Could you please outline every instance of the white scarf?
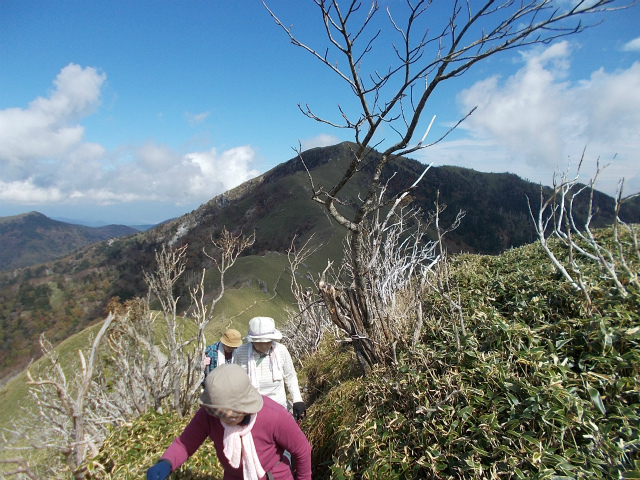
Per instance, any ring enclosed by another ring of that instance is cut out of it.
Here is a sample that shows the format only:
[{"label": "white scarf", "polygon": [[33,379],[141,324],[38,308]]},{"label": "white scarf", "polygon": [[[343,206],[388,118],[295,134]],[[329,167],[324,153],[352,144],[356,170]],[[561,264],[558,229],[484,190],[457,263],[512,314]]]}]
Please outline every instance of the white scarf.
[{"label": "white scarf", "polygon": [[224,446],[224,453],[233,468],[238,468],[242,459],[243,478],[250,480],[258,480],[266,475],[257,454],[251,431],[258,415],[251,415],[251,419],[248,425],[241,425],[231,426],[221,421],[224,428],[223,442]]},{"label": "white scarf", "polygon": [[[269,367],[272,373],[272,377],[273,381],[281,381],[283,377],[282,371],[279,365],[278,359],[275,350],[276,344],[272,340],[272,344],[267,354],[269,357]],[[249,353],[247,366],[248,372],[252,385],[259,390],[259,384],[260,380],[257,374],[257,367],[254,352],[263,355],[253,348],[253,344],[251,344],[251,350]]]},{"label": "white scarf", "polygon": [[217,359],[217,363],[216,367],[222,365],[226,363],[226,359],[224,349],[224,347],[221,341],[219,342],[218,343],[218,353],[216,357]]}]

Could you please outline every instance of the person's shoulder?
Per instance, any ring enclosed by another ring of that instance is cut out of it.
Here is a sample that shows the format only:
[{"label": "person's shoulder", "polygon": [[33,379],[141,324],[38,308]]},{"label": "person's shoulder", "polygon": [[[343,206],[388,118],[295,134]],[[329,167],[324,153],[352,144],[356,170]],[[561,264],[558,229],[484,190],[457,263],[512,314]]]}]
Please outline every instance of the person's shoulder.
[{"label": "person's shoulder", "polygon": [[264,413],[271,415],[278,416],[284,413],[290,415],[289,411],[282,405],[266,395],[262,395],[263,399],[263,407]]},{"label": "person's shoulder", "polygon": [[288,348],[283,344],[279,342],[275,342],[275,350],[278,351],[287,351],[288,353]]},{"label": "person's shoulder", "polygon": [[251,345],[250,343],[245,343],[240,346],[234,351],[233,358],[238,360],[236,361],[246,362],[248,361]]},{"label": "person's shoulder", "polygon": [[286,359],[287,357],[291,357],[291,355],[287,348],[284,344],[276,342],[275,351],[276,354]]},{"label": "person's shoulder", "polygon": [[200,407],[195,413],[193,417],[192,418],[193,420],[204,424],[208,426],[209,428],[212,423],[215,423],[216,417],[209,415],[203,407]]},{"label": "person's shoulder", "polygon": [[268,396],[263,394],[262,396],[263,398],[263,407],[265,407],[271,409],[275,405],[282,407],[279,403],[276,402]]},{"label": "person's shoulder", "polygon": [[207,346],[205,350],[205,354],[206,356],[211,358],[211,357],[215,356],[218,349],[218,343],[220,342],[216,342]]}]

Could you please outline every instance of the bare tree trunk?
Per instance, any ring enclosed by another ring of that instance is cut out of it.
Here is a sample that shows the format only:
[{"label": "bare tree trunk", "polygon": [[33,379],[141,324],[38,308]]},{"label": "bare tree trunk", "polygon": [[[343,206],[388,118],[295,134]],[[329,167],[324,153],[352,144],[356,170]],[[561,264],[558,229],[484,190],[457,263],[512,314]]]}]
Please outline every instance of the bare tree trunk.
[{"label": "bare tree trunk", "polygon": [[[390,198],[385,198],[383,179],[394,159],[434,145],[443,139],[476,108],[474,108],[446,133],[430,144],[425,144],[434,116],[419,141],[416,135],[429,101],[440,84],[463,74],[477,63],[501,52],[542,43],[583,31],[587,26],[580,20],[584,15],[632,6],[632,1],[605,0],[581,1],[565,9],[556,6],[549,0],[534,0],[523,2],[485,0],[478,2],[450,2],[450,16],[430,15],[431,0],[419,0],[391,5],[386,9],[389,33],[397,36],[391,46],[396,62],[381,70],[372,60],[382,33],[374,19],[379,10],[379,2],[372,1],[369,9],[362,9],[361,1],[313,0],[319,8],[319,19],[325,27],[327,46],[314,47],[300,41],[273,10],[262,0],[264,6],[292,44],[308,52],[349,86],[357,106],[356,112],[344,110],[338,102],[337,121],[317,116],[309,106],[299,106],[302,113],[309,118],[335,128],[349,129],[353,132],[355,145],[352,150],[350,162],[335,185],[326,188],[315,183],[307,168],[313,199],[321,204],[337,223],[348,230],[349,247],[345,259],[349,264],[350,277],[339,290],[345,298],[323,295],[335,324],[347,326],[359,356],[368,365],[389,361],[388,348],[397,341],[389,325],[391,316],[383,312],[387,308],[376,289],[380,280],[371,273],[373,263],[383,260],[384,255],[369,251],[368,237],[371,231],[367,228],[381,209],[389,207],[392,215],[403,199],[413,190],[424,174],[404,190]],[[366,166],[371,172],[367,187],[358,190],[361,196],[354,202],[345,193]],[[341,302],[350,305],[340,318]],[[373,149],[383,145],[381,155],[372,155]],[[389,141],[385,135],[394,131],[398,136]],[[352,209],[338,209],[337,205],[352,205]],[[304,153],[298,148],[299,158],[304,165]]]},{"label": "bare tree trunk", "polygon": [[44,371],[40,372],[36,379],[29,368],[26,373],[30,390],[36,409],[35,416],[44,427],[39,428],[34,436],[32,432],[26,431],[22,434],[31,438],[33,449],[45,449],[52,448],[62,455],[70,473],[77,479],[83,479],[86,473],[84,464],[89,450],[94,452],[106,434],[106,425],[95,423],[97,411],[88,408],[91,387],[95,385],[93,381],[98,352],[106,332],[115,318],[111,313],[104,322],[87,352],[78,351],[81,367],[72,382],[68,382],[57,355],[50,344],[42,335],[40,341],[44,357],[51,365]]},{"label": "bare tree trunk", "polygon": [[[208,306],[204,302],[204,270],[199,285],[191,290],[193,319],[182,318],[177,313],[178,297],[173,294],[176,282],[185,269],[186,245],[175,250],[164,247],[156,253],[157,271],[144,274],[150,290],[161,305],[161,312],[153,312],[149,306],[151,297],[135,299],[124,304],[113,298],[108,305],[109,314],[87,352],[79,351],[79,366],[77,375],[69,382],[55,351],[47,340],[41,337],[44,361],[51,363],[45,370],[41,369],[38,378],[28,369],[27,376],[35,411],[32,419],[14,427],[12,432],[31,442],[29,449],[53,451],[48,465],[31,466],[21,459],[15,473],[36,478],[64,478],[69,471],[76,479],[85,478],[87,455],[96,453],[104,437],[107,426],[123,422],[152,408],[158,410],[170,399],[171,408],[184,416],[192,407],[199,392],[201,382],[205,342],[204,330],[211,317],[213,309],[224,293],[224,274],[235,262],[242,251],[253,243],[255,236],[232,235],[224,229],[222,238],[212,242],[218,252],[209,257],[217,264],[222,288]],[[197,332],[193,337],[184,339],[184,327],[189,320],[195,322]],[[58,462],[63,458],[64,467]],[[103,365],[106,358],[108,369]]]}]

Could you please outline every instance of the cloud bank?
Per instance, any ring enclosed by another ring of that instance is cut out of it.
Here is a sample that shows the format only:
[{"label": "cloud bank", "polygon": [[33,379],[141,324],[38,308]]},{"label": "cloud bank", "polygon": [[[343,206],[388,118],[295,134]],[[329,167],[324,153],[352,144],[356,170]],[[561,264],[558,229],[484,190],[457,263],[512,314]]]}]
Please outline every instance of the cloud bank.
[{"label": "cloud bank", "polygon": [[[53,83],[54,87],[47,97],[38,97],[25,108],[9,108],[0,111],[0,201],[31,206],[58,204],[76,205],[80,203],[100,205],[145,201],[171,202],[178,205],[209,201],[214,196],[258,175],[259,171],[251,167],[258,156],[250,146],[241,146],[219,152],[215,149],[180,154],[168,146],[150,142],[140,145],[122,146],[110,152],[101,145],[85,141],[85,131],[81,121],[95,112],[100,105],[101,89],[107,77],[95,68],[69,64],[60,71]],[[205,112],[188,116],[189,122],[201,122],[209,115]]]},{"label": "cloud bank", "polygon": [[461,113],[477,105],[478,109],[460,127],[467,135],[466,139],[445,142],[424,153],[425,160],[438,159],[439,164],[461,165],[483,171],[510,171],[530,180],[550,185],[554,172],[567,170],[569,162],[576,166],[584,150],[583,178],[590,178],[595,172],[597,158],[602,164],[609,164],[598,181],[596,188],[614,195],[618,181],[625,176],[625,190],[627,194],[640,191],[640,163],[637,156],[640,151],[640,63],[636,62],[627,69],[607,73],[603,68],[593,72],[588,79],[569,82],[571,47],[568,42],[561,42],[521,57],[524,64],[515,74],[507,78],[491,76],[462,91],[457,98]]},{"label": "cloud bank", "polygon": [[640,37],[638,37],[626,43],[622,48],[623,51],[640,51]]}]

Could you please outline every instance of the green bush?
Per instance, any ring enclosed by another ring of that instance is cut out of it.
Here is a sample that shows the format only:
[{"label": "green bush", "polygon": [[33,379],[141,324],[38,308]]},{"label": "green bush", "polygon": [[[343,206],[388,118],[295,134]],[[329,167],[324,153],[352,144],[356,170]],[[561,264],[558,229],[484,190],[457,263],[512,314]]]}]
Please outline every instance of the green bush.
[{"label": "green bush", "polygon": [[[88,463],[88,473],[90,478],[98,480],[137,480],[145,477],[146,469],[156,463],[175,438],[180,434],[190,420],[191,416],[183,418],[172,412],[163,414],[154,412],[150,412],[125,425],[115,427],[100,449],[100,454]],[[218,480],[222,478],[223,473],[215,452],[212,442],[206,441],[190,459],[169,478],[173,480]]]},{"label": "green bush", "polygon": [[[314,449],[315,478],[358,479],[469,478],[640,478],[640,328],[638,291],[632,291],[626,298],[615,293],[595,267],[586,263],[580,266],[589,279],[595,308],[587,315],[582,298],[556,274],[538,245],[530,245],[496,257],[465,255],[458,256],[451,262],[452,283],[460,286],[466,333],[458,350],[448,304],[435,293],[424,292],[425,311],[431,312],[425,322],[421,344],[400,356],[397,368],[392,371],[381,370],[365,378],[340,384],[321,397],[311,408],[305,428]],[[318,354],[327,358],[331,353],[325,349]]]},{"label": "green bush", "polygon": [[[310,404],[307,417],[300,425],[311,443],[314,479],[454,479],[506,478],[551,479],[640,478],[640,293],[628,277],[622,279],[630,294],[622,296],[595,264],[579,263],[594,303],[587,309],[584,299],[554,269],[538,244],[512,250],[499,256],[458,255],[450,260],[450,284],[459,289],[464,321],[464,333],[446,300],[431,290],[422,293],[425,317],[419,345],[398,353],[398,365],[390,369],[380,368],[361,378],[352,351],[327,338],[313,357],[305,360],[299,374]],[[139,479],[181,431],[189,419],[149,413],[125,428],[115,429],[89,467],[94,479]],[[212,450],[204,447],[171,478],[190,479],[221,478],[222,473]],[[639,270],[637,258],[631,268]],[[563,251],[556,245],[559,259]]]}]

